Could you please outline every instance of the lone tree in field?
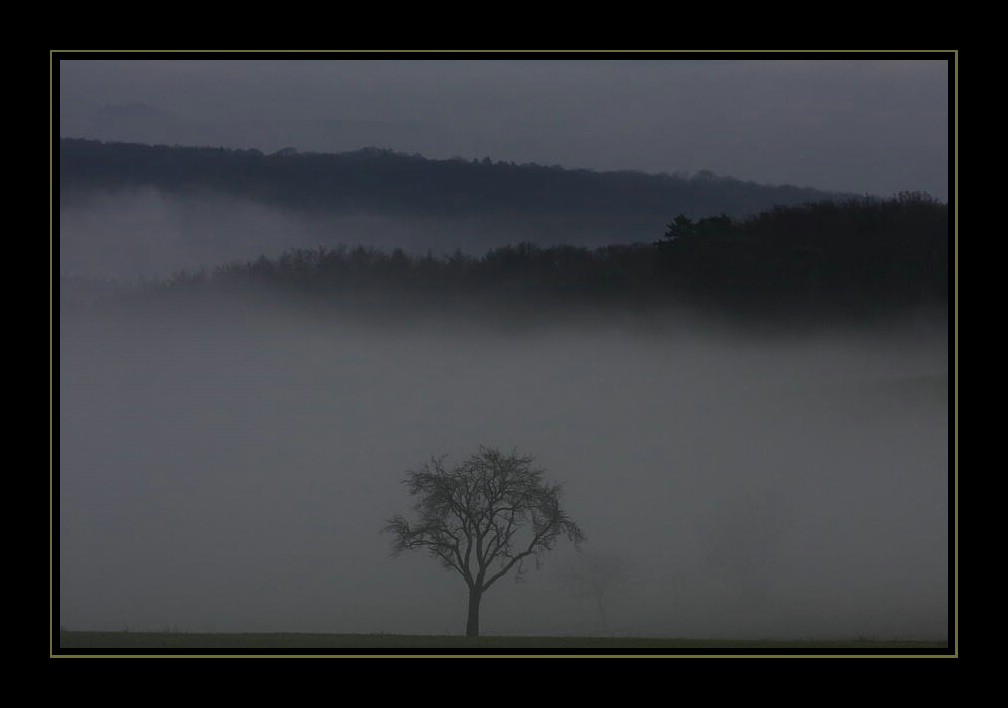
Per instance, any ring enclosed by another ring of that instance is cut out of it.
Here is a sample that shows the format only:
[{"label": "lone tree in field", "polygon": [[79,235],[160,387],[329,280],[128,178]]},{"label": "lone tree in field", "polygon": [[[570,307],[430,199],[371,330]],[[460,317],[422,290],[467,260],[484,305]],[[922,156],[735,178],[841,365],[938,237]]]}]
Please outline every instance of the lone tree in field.
[{"label": "lone tree in field", "polygon": [[415,508],[419,519],[412,521],[397,513],[384,529],[394,536],[394,554],[409,550],[425,549],[445,567],[459,573],[469,589],[466,636],[479,636],[479,613],[482,596],[495,582],[514,568],[520,576],[523,562],[531,556],[539,567],[542,555],[551,549],[558,538],[564,535],[576,544],[585,539],[582,532],[560,505],[561,486],[545,483],[542,479],[543,470],[532,467],[533,458],[481,446],[477,452],[455,467],[445,467],[444,458],[434,458],[418,471],[409,472],[404,482],[412,496],[416,497]]}]

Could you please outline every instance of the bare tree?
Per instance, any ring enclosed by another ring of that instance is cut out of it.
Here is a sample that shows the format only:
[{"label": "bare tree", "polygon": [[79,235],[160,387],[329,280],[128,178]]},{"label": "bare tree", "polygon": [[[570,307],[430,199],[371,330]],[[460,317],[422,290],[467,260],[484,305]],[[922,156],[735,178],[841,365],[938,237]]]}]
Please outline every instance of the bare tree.
[{"label": "bare tree", "polygon": [[414,506],[419,518],[412,522],[397,513],[383,529],[394,536],[393,553],[424,548],[445,567],[459,573],[469,589],[466,636],[479,636],[479,613],[482,596],[495,582],[514,568],[520,577],[525,559],[533,557],[538,568],[543,554],[551,549],[558,537],[565,536],[578,545],[585,537],[560,505],[561,485],[542,481],[543,470],[532,467],[533,458],[481,446],[477,452],[457,466],[447,467],[443,458],[433,458],[418,471],[409,472],[404,480],[410,495],[417,498]]},{"label": "bare tree", "polygon": [[601,630],[606,634],[610,634],[607,607],[613,595],[629,583],[631,577],[629,565],[625,558],[612,554],[596,554],[579,555],[577,562],[559,576],[560,583],[578,598],[592,602],[599,614]]}]

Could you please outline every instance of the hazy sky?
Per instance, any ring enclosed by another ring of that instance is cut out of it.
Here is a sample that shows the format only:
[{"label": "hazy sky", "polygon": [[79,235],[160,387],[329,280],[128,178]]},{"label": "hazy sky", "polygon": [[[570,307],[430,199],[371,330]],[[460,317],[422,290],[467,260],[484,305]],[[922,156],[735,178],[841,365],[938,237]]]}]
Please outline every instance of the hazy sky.
[{"label": "hazy sky", "polygon": [[61,60],[59,67],[59,126],[61,136],[159,143],[255,148],[270,152],[288,146],[311,151],[344,151],[372,145],[438,158],[461,156],[600,169],[635,169],[653,173],[704,170],[759,182],[888,195],[901,190],[924,190],[941,199],[948,199],[950,101],[947,61],[899,57],[892,59],[732,59],[688,60],[671,56],[643,59],[348,60],[328,53],[304,60],[121,59]]}]

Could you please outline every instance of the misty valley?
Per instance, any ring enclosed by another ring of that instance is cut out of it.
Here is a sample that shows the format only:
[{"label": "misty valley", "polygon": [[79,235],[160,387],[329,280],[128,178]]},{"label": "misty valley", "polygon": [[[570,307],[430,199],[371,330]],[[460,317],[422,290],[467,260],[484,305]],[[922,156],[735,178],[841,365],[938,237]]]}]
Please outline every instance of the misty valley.
[{"label": "misty valley", "polygon": [[520,334],[430,327],[383,331],[357,326],[318,327],[284,320],[243,329],[163,328],[149,321],[119,321],[114,329],[62,321],[59,385],[61,621],[71,628],[152,630],[449,633],[461,632],[465,588],[424,557],[392,559],[380,530],[387,516],[406,505],[401,474],[437,453],[461,457],[479,442],[528,451],[565,487],[567,504],[588,535],[583,554],[615,556],[627,565],[628,582],[606,599],[607,629],[593,604],[564,588],[561,577],[582,562],[577,553],[561,546],[519,585],[505,579],[485,598],[483,624],[488,634],[620,634],[705,637],[940,638],[948,624],[948,341],[942,333],[899,332],[877,337],[826,336],[785,343],[695,333],[688,327],[642,333],[604,325]]},{"label": "misty valley", "polygon": [[[332,159],[160,148],[156,170],[141,171],[147,147],[61,143],[58,335],[58,490],[59,623],[66,630],[117,632],[462,635],[466,627],[466,584],[423,552],[394,555],[384,528],[393,514],[412,509],[403,478],[438,457],[458,464],[480,446],[531,455],[547,481],[562,483],[563,505],[585,534],[581,544],[559,543],[519,575],[504,576],[482,597],[480,631],[484,637],[541,637],[843,642],[871,640],[948,641],[950,593],[950,385],[948,205],[919,194],[855,200],[796,191],[785,206],[769,188],[604,174],[572,174],[511,165],[435,164],[380,153]],[[297,191],[314,169],[341,186],[353,169],[394,174],[387,194],[376,177],[344,195],[355,208],[326,213],[322,193]],[[574,198],[547,205],[527,180],[551,181],[564,196],[590,185],[595,212]],[[687,208],[645,214],[639,202],[606,202],[635,189],[656,205],[669,188]],[[426,169],[447,185],[436,204],[420,188],[399,202],[411,176]],[[511,185],[490,198],[478,186]],[[737,213],[720,208],[742,193]],[[466,205],[457,219],[448,193]],[[191,174],[210,175],[191,192]]]}]

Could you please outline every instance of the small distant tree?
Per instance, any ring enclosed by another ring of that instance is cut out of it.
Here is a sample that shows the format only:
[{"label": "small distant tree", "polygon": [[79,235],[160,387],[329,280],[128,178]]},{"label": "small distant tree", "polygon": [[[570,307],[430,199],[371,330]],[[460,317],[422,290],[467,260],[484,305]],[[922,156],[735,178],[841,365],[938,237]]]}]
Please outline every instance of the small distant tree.
[{"label": "small distant tree", "polygon": [[577,562],[559,576],[561,584],[577,598],[591,602],[598,611],[602,630],[607,635],[610,631],[607,608],[612,596],[629,583],[631,577],[628,563],[623,557],[615,555],[583,554],[578,557]]},{"label": "small distant tree", "polygon": [[668,244],[673,242],[678,239],[694,235],[696,232],[696,225],[692,219],[683,214],[678,214],[675,219],[666,226],[666,230],[664,234],[664,241],[657,242],[657,245]]},{"label": "small distant tree", "polygon": [[482,596],[497,581],[513,569],[520,578],[525,560],[533,558],[538,568],[543,554],[552,549],[558,538],[566,537],[577,545],[585,538],[582,531],[561,506],[561,485],[543,482],[543,471],[534,467],[532,457],[481,446],[477,452],[456,466],[446,466],[444,457],[434,458],[417,471],[409,472],[404,482],[410,495],[416,498],[414,506],[418,518],[412,521],[397,513],[383,529],[394,536],[393,553],[425,549],[445,567],[461,575],[468,589],[466,636],[479,636],[479,615]]}]

